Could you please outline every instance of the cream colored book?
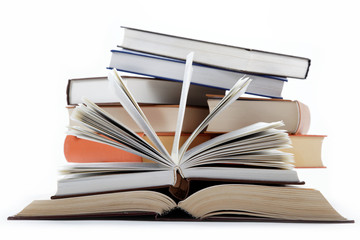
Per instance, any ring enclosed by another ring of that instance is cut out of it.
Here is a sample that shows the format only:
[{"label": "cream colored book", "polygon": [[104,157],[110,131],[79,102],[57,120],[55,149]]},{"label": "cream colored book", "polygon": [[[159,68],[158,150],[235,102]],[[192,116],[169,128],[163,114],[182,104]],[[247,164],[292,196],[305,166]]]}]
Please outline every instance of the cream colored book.
[{"label": "cream colored book", "polygon": [[[305,134],[308,132],[310,125],[310,112],[308,107],[304,104],[298,101],[275,99],[245,98],[240,98],[233,103],[233,104],[216,116],[214,118],[209,124],[206,131],[214,133],[215,132],[220,133],[229,132],[242,127],[258,122],[264,122],[283,121],[285,125],[281,128],[292,134]],[[221,96],[209,95],[208,104],[210,111],[220,102]]]},{"label": "cream colored book", "polygon": [[[177,118],[177,114],[179,109],[179,105],[142,105],[141,108],[144,113],[147,117],[149,121],[155,132],[175,132],[176,128]],[[203,120],[209,113],[208,108],[204,107],[187,106],[185,111],[185,115],[184,120],[182,131],[184,133],[192,133],[196,128]],[[108,105],[104,104],[97,104],[101,109],[112,115],[115,119],[134,131],[135,132],[144,132],[136,123],[123,107],[119,104],[112,104]],[[70,118],[76,106],[67,106],[68,111],[69,115],[69,120],[70,126],[78,126],[80,124]]]},{"label": "cream colored book", "polygon": [[281,149],[281,151],[293,154],[294,156],[294,166],[300,168],[321,168],[325,167],[322,160],[322,149],[323,141],[326,136],[324,135],[289,135],[292,143],[292,148]]},{"label": "cream colored book", "polygon": [[[125,83],[139,104],[170,105],[178,105],[179,103],[181,93],[182,83],[178,81],[173,81],[161,79],[153,78],[130,76],[122,76]],[[107,77],[94,77],[90,78],[83,78],[71,79],[68,81],[67,92],[67,105],[75,105],[82,102],[82,97],[86,97],[93,102],[103,104],[110,104],[118,102],[118,97],[110,86]],[[187,102],[187,105],[192,106],[207,106],[207,101],[206,94],[224,94],[226,90],[218,88],[201,85],[192,84],[189,90],[189,94]]]}]

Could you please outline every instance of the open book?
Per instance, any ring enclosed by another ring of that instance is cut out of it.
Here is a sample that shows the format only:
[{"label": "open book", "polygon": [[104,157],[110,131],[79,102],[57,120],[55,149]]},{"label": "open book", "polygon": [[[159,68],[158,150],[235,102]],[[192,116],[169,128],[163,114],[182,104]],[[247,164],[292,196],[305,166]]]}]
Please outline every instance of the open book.
[{"label": "open book", "polygon": [[89,100],[84,99],[84,103],[76,107],[71,116],[73,120],[78,122],[82,125],[69,127],[69,134],[85,139],[110,145],[151,160],[155,163],[120,163],[106,164],[102,163],[70,165],[62,171],[66,177],[58,181],[58,190],[54,198],[139,189],[170,187],[170,192],[179,199],[184,199],[189,191],[189,182],[204,180],[212,182],[222,181],[227,182],[259,183],[272,184],[302,184],[291,165],[292,155],[275,150],[288,147],[290,143],[288,135],[284,131],[275,129],[282,126],[283,122],[265,123],[261,122],[221,135],[188,150],[191,143],[195,138],[208,124],[212,118],[228,106],[244,93],[251,80],[247,77],[240,79],[227,94],[192,133],[184,144],[180,147],[179,142],[185,111],[187,95],[190,86],[193,54],[191,52],[187,58],[179,107],[178,118],[172,151],[168,153],[121,77],[115,69],[109,71],[108,78],[117,94],[122,105],[151,141],[155,147],[146,142],[146,141]]},{"label": "open book", "polygon": [[141,163],[98,163],[69,165],[61,171],[66,176],[58,182],[58,190],[52,200],[34,201],[18,214],[8,219],[109,219],[188,220],[241,221],[350,222],[335,211],[322,195],[316,190],[283,185],[290,184],[301,184],[291,164],[292,156],[275,149],[289,147],[289,134],[275,128],[282,126],[282,122],[266,123],[257,123],[213,138],[188,150],[192,141],[207,125],[211,119],[238,98],[245,90],[250,81],[248,78],[240,79],[189,137],[180,148],[179,141],[186,103],[186,99],[191,77],[192,53],[187,58],[177,124],[172,151],[168,153],[119,75],[115,70],[111,71],[108,77],[118,94],[121,103],[152,142],[154,147],[93,103],[87,100],[76,108],[72,115],[73,120],[79,121],[83,125],[70,127],[69,133],[78,137],[110,145],[130,152],[154,161]]},{"label": "open book", "polygon": [[264,221],[287,222],[313,222],[352,223],[353,221],[346,219],[336,212],[319,191],[312,189],[278,186],[271,186],[240,184],[225,184],[206,188],[198,191],[183,201],[177,202],[167,195],[160,192],[145,190],[121,192],[51,200],[40,200],[34,201],[17,215],[9,218],[15,220],[34,220],[69,219],[73,220],[90,219],[115,219],[138,220],[178,220],[229,221]]}]

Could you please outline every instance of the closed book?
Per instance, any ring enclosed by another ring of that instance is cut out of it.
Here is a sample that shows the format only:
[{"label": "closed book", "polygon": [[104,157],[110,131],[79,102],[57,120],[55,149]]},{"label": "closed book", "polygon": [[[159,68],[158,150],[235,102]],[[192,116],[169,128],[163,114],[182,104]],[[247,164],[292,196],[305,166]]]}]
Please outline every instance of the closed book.
[{"label": "closed book", "polygon": [[[176,59],[141,53],[139,52],[123,50],[112,50],[112,55],[109,68],[115,68],[120,71],[128,73],[132,73],[174,81],[182,81],[184,72],[185,61]],[[193,64],[191,85],[198,85],[226,90],[231,88],[235,83],[238,80],[245,75],[245,73],[207,66],[199,64]],[[283,86],[287,79],[273,76],[254,75],[250,75],[252,80],[246,91],[247,94],[275,98],[282,98],[281,94]],[[192,87],[190,87],[190,93]]]},{"label": "closed book", "polygon": [[[118,162],[150,162],[152,161],[134,154],[132,154],[123,150],[109,146],[108,145],[84,139],[78,138],[75,136],[67,135],[64,142],[64,155],[67,161],[75,163]],[[167,150],[170,151],[173,143],[174,137],[174,133],[158,133],[158,135]],[[200,134],[192,143],[189,148],[189,149],[202,143],[210,139],[216,135],[210,134]],[[180,143],[183,144],[188,138],[191,134],[182,134],[180,138]],[[148,137],[143,134],[139,133],[149,144],[152,144]]]},{"label": "closed book", "polygon": [[78,138],[75,136],[67,135],[64,142],[64,154],[65,158],[68,162],[79,163],[104,162],[142,162],[142,158],[139,156],[125,151],[117,148],[112,147],[108,145],[84,139]]},{"label": "closed book", "polygon": [[[148,119],[152,126],[155,132],[174,132],[176,128],[177,114],[179,110],[179,105],[141,105],[142,110]],[[191,133],[202,121],[207,115],[208,115],[209,111],[207,107],[186,106],[185,116],[184,123],[182,130],[183,133]],[[119,104],[99,104],[99,107],[107,112],[112,115],[115,119],[119,121],[129,128],[136,132],[142,133],[143,131],[136,123],[122,106],[118,103]],[[69,105],[71,106],[67,106],[68,112],[70,118],[72,113],[76,106]],[[70,126],[75,126],[79,124],[75,121],[69,119],[70,123]]]},{"label": "closed book", "polygon": [[[123,78],[134,97],[139,104],[151,104],[174,105],[179,105],[182,83],[180,82],[161,79],[150,78],[130,76],[124,76]],[[68,81],[67,92],[67,105],[75,105],[81,103],[83,96],[94,102],[101,104],[109,104],[118,103],[119,99],[109,84],[107,77],[95,77],[91,78],[83,78],[71,79]],[[189,90],[187,104],[187,105],[194,106],[207,106],[207,101],[206,94],[224,94],[226,90],[207,86],[192,84]]]},{"label": "closed book", "polygon": [[[283,121],[285,125],[281,128],[292,134],[305,134],[308,132],[310,125],[310,111],[308,107],[299,101],[293,100],[266,99],[254,98],[241,98],[237,100],[230,106],[216,116],[214,118],[209,124],[206,131],[212,133],[222,133],[227,132],[258,122]],[[219,96],[209,96],[208,102],[209,110],[211,111],[218,104],[220,100]]]},{"label": "closed book", "polygon": [[205,41],[198,40],[149,31],[126,27],[123,27],[124,33],[123,40],[120,46],[123,48],[180,59],[184,59],[189,52],[195,52],[194,62],[235,70],[261,74],[298,78],[306,78],[310,65],[310,59],[306,58],[252,49],[233,46]]},{"label": "closed book", "polygon": [[322,160],[322,151],[323,141],[326,136],[324,135],[303,135],[297,134],[299,135],[289,135],[291,143],[293,147],[291,148],[282,149],[281,151],[289,153],[294,154],[294,165],[299,168],[321,168],[325,167]]}]

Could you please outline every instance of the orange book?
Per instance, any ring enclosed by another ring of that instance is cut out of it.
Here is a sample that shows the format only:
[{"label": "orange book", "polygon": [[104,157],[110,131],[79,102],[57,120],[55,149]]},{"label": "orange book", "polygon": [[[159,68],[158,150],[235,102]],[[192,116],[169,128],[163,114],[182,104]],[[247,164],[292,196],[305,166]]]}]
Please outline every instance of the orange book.
[{"label": "orange book", "polygon": [[[152,162],[147,159],[111,146],[92,141],[79,138],[71,135],[67,135],[65,140],[64,147],[64,151],[65,157],[68,162],[82,163],[101,162]],[[158,133],[158,135],[165,147],[170,153],[172,145],[174,133]],[[191,148],[208,140],[217,135],[213,134],[200,134],[190,146]],[[191,134],[182,134],[180,139],[180,143],[183,144],[190,135]],[[148,142],[153,145],[149,139],[141,132],[141,137]]]},{"label": "orange book", "polygon": [[81,139],[71,135],[67,135],[65,140],[64,147],[64,153],[65,157],[68,162],[82,163],[103,162],[142,162],[142,158],[136,155],[119,149],[108,145],[83,139]]}]

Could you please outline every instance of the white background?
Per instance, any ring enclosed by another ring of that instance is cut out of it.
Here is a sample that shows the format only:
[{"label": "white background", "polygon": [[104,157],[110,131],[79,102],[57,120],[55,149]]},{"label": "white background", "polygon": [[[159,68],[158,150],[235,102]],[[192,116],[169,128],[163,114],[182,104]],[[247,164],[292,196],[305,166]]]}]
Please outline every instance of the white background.
[{"label": "white background", "polygon": [[56,191],[57,168],[65,162],[62,151],[67,121],[65,93],[68,78],[104,76],[110,59],[110,50],[121,43],[121,25],[245,47],[307,57],[313,60],[307,80],[290,79],[285,86],[283,94],[285,98],[301,100],[310,107],[312,114],[311,134],[327,134],[323,152],[326,169],[300,170],[299,174],[308,187],[314,187],[322,191],[335,208],[347,218],[360,221],[358,173],[359,169],[359,102],[358,97],[360,38],[358,33],[360,20],[356,1],[225,1],[102,1],[98,4],[91,1],[62,1],[58,3],[32,0],[28,1],[14,1],[0,6],[1,110],[0,116],[1,136],[1,192],[0,235],[10,235],[13,239],[33,236],[37,239],[65,239],[85,237],[89,239],[131,238],[140,237],[148,239],[167,237],[173,239],[185,238],[191,234],[216,239],[227,237],[236,238],[305,239],[310,236],[327,239],[348,238],[360,238],[359,223],[337,225],[315,224],[215,223],[167,223],[110,221],[104,222],[92,221],[67,222],[25,221],[6,221],[7,217],[16,213],[34,199],[46,199]]}]

